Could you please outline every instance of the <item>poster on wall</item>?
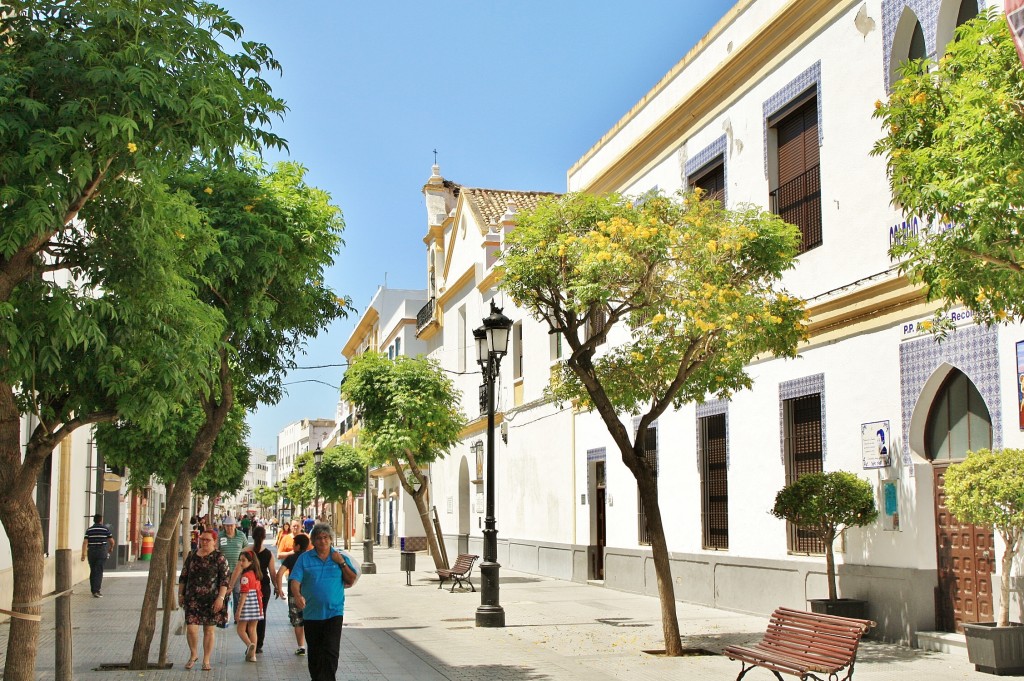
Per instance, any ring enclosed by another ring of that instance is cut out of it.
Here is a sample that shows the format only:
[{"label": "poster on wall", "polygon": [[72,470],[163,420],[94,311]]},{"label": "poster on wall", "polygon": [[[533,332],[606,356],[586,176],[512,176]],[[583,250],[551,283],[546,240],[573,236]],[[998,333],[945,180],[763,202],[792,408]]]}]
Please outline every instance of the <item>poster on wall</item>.
[{"label": "poster on wall", "polygon": [[1017,386],[1018,398],[1019,426],[1020,430],[1024,430],[1024,341],[1020,341],[1016,345]]},{"label": "poster on wall", "polygon": [[890,462],[889,448],[890,443],[889,420],[863,423],[861,427],[862,451],[863,469],[883,468],[888,466]]}]

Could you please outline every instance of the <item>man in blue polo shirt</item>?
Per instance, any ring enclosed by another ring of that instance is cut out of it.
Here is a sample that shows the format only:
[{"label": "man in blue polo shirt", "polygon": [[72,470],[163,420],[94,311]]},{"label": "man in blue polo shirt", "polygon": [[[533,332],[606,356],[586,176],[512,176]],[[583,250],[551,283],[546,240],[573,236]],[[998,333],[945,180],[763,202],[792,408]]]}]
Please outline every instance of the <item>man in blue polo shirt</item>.
[{"label": "man in blue polo shirt", "polygon": [[338,666],[345,600],[345,586],[353,583],[356,577],[355,570],[345,557],[333,548],[333,535],[329,524],[319,523],[314,525],[311,534],[313,550],[308,550],[300,555],[290,573],[289,586],[296,607],[302,610],[306,640],[308,648],[307,661],[312,681],[335,681]]},{"label": "man in blue polo shirt", "polygon": [[90,565],[90,585],[93,598],[102,598],[101,589],[104,566],[110,552],[114,549],[115,541],[108,527],[102,523],[102,514],[97,514],[93,516],[94,523],[86,530],[83,542],[81,560],[85,561],[87,557]]}]

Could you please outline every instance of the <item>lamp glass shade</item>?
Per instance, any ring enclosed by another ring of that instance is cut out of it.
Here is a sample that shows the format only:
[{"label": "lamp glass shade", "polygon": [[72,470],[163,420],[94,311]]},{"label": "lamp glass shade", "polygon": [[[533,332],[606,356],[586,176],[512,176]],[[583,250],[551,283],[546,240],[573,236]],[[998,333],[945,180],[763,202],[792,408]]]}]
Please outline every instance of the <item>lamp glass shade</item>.
[{"label": "lamp glass shade", "polygon": [[488,351],[499,356],[504,356],[507,352],[508,343],[512,322],[491,300],[491,312],[483,321],[484,328],[486,333]]},{"label": "lamp glass shade", "polygon": [[483,326],[474,330],[473,332],[475,343],[478,363],[483,364],[487,359],[488,348],[487,335]]},{"label": "lamp glass shade", "polygon": [[323,452],[319,445],[313,453],[315,465],[318,466],[321,464],[323,456]]},{"label": "lamp glass shade", "polygon": [[297,470],[300,476],[302,475],[305,468],[306,463],[304,460],[299,462],[297,466]]}]

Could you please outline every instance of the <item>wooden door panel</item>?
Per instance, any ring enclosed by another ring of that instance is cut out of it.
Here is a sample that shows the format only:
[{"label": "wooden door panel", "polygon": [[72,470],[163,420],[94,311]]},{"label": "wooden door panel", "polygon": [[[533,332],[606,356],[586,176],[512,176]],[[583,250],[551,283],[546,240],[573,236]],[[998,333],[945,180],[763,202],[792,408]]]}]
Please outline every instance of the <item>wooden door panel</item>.
[{"label": "wooden door panel", "polygon": [[991,575],[994,569],[992,558],[993,552],[994,534],[992,528],[959,523],[948,511],[945,505],[944,478],[948,464],[933,464],[935,491],[935,510],[938,583],[936,591],[936,616],[938,628],[949,631],[958,631],[961,624],[992,620],[992,610]]}]

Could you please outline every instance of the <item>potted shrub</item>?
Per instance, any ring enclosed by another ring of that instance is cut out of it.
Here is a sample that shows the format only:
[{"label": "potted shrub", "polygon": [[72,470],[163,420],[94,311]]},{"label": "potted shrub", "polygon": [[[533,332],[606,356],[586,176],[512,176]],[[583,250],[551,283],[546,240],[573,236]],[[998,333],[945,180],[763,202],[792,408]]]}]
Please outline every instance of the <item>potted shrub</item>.
[{"label": "potted shrub", "polygon": [[847,471],[807,473],[778,492],[772,514],[815,534],[824,543],[828,589],[828,599],[811,599],[811,608],[814,612],[866,619],[866,601],[854,599],[839,599],[837,595],[834,543],[848,528],[867,525],[877,518],[873,489],[868,482]]},{"label": "potted shrub", "polygon": [[961,522],[977,525],[993,526],[1005,545],[1000,572],[1000,608],[997,622],[963,624],[970,659],[978,671],[996,674],[1024,674],[1024,626],[1009,621],[1010,582],[1014,559],[1021,549],[1021,539],[1024,532],[1024,449],[1007,449],[993,451],[983,449],[968,453],[966,460],[949,466],[945,476],[946,505],[950,513]]}]

